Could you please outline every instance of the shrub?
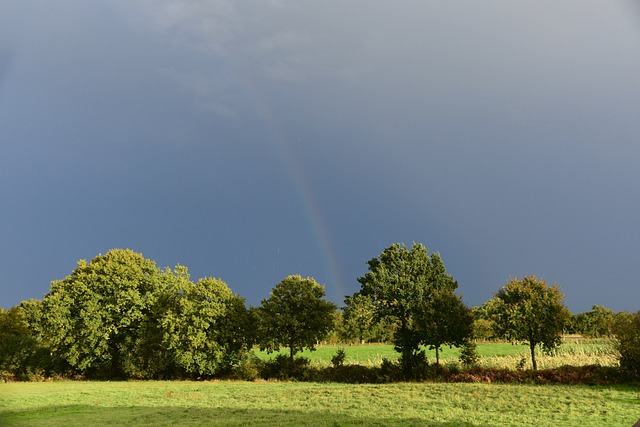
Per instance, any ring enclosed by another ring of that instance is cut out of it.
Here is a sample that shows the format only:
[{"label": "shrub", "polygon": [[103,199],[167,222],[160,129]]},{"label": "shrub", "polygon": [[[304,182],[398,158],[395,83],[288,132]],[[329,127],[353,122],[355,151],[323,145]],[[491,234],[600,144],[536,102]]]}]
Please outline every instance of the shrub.
[{"label": "shrub", "polygon": [[232,368],[231,375],[234,379],[249,381],[254,381],[259,378],[261,369],[263,368],[263,362],[252,352],[247,352],[242,354],[237,364]]},{"label": "shrub", "polygon": [[629,379],[637,381],[640,380],[640,312],[634,314],[622,313],[618,315],[615,326],[615,333],[617,340],[617,345],[620,355],[619,359],[621,372]]},{"label": "shrub", "polygon": [[338,349],[335,355],[331,358],[331,362],[334,367],[339,367],[343,365],[346,358],[346,352],[342,349]]},{"label": "shrub", "polygon": [[471,341],[466,341],[463,346],[461,352],[460,358],[460,362],[466,367],[471,367],[476,365],[479,360],[479,356],[477,352],[477,347],[475,343]]},{"label": "shrub", "polygon": [[299,356],[292,360],[287,355],[279,354],[273,359],[264,363],[261,372],[261,376],[265,379],[292,380],[304,380],[310,363],[310,359]]}]

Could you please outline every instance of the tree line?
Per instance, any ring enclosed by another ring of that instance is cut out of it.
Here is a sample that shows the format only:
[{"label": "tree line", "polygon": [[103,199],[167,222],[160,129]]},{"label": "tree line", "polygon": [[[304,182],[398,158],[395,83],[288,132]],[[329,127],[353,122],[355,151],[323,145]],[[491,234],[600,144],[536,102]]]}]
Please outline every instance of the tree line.
[{"label": "tree line", "polygon": [[97,379],[153,379],[212,378],[230,375],[249,358],[254,347],[270,352],[288,348],[287,366],[295,367],[295,355],[305,349],[314,349],[318,343],[329,339],[342,342],[392,342],[399,355],[398,365],[403,379],[418,379],[428,364],[424,348],[435,349],[435,364],[439,365],[439,351],[444,346],[461,347],[463,363],[473,364],[476,359],[475,341],[498,338],[529,345],[533,370],[537,369],[535,348],[551,352],[561,343],[562,333],[615,337],[619,346],[621,370],[640,380],[640,314],[617,313],[600,306],[575,316],[566,308],[559,288],[535,277],[513,278],[481,307],[468,308],[457,293],[458,283],[447,273],[442,258],[419,243],[410,248],[397,242],[367,262],[368,272],[358,279],[360,291],[346,297],[342,308],[327,300],[324,288],[312,278],[297,275],[284,278],[257,307],[250,307],[221,280],[208,277],[192,281],[186,266],[159,269],[154,262],[131,250],[114,249],[87,262],[82,259],[68,277],[52,282],[49,291],[42,300],[30,299],[8,310],[0,309],[0,374],[3,378],[24,379],[34,375]]}]

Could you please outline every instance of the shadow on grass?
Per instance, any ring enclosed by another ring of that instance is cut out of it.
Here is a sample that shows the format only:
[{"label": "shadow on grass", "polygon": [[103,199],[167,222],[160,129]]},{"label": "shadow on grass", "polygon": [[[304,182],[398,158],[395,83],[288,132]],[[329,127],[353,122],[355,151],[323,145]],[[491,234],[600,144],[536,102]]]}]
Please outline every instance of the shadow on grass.
[{"label": "shadow on grass", "polygon": [[278,411],[254,409],[168,407],[117,407],[113,408],[84,405],[65,406],[41,408],[19,411],[6,411],[0,414],[0,426],[5,427],[44,426],[50,427],[99,426],[269,426],[391,426],[476,427],[472,423],[456,421],[444,422],[433,422],[426,419],[390,417],[378,418],[373,414],[363,417],[357,417],[327,412],[307,412],[292,410]]}]

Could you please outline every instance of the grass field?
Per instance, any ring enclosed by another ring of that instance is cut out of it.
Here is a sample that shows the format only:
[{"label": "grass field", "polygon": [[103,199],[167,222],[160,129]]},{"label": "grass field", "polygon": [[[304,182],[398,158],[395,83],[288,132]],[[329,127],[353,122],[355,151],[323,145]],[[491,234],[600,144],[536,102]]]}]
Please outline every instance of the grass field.
[{"label": "grass field", "polygon": [[629,387],[602,387],[539,385],[405,383],[377,385],[259,382],[72,382],[8,383],[0,384],[0,426],[115,426],[119,425],[142,426],[208,426],[212,425],[315,426],[532,426],[632,426],[640,417],[640,390]]},{"label": "grass field", "polygon": [[[536,357],[540,369],[552,368],[564,365],[579,366],[597,364],[604,366],[617,366],[617,355],[610,343],[599,341],[594,342],[570,342],[562,344],[554,356],[550,356],[538,353]],[[393,350],[393,345],[373,344],[356,346],[328,345],[318,347],[316,351],[305,351],[298,354],[310,359],[313,363],[321,365],[328,365],[338,349],[343,349],[346,354],[345,364],[359,364],[367,366],[379,365],[383,359],[396,360],[399,354]],[[524,357],[527,367],[530,366],[530,357],[528,345],[514,345],[506,343],[482,343],[477,345],[477,351],[480,357],[479,365],[486,367],[515,369]],[[440,358],[442,364],[456,362],[460,355],[459,349],[446,347],[441,350]],[[267,359],[275,357],[275,353],[256,352],[260,358]],[[435,351],[427,349],[426,353],[429,360],[435,363]],[[288,354],[288,349],[282,349],[281,354]]]}]

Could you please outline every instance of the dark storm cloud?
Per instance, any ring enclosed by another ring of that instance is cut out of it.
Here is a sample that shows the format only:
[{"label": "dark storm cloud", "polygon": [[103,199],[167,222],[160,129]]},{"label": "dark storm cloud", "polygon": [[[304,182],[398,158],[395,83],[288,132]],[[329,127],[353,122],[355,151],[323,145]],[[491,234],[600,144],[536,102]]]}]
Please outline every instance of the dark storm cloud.
[{"label": "dark storm cloud", "polygon": [[219,275],[254,304],[283,276],[297,273],[316,276],[339,303],[342,293],[355,291],[366,261],[394,241],[419,241],[440,252],[469,304],[481,304],[512,275],[537,274],[560,284],[573,311],[583,311],[598,303],[619,310],[634,310],[638,284],[632,269],[639,252],[638,203],[640,114],[640,23],[629,2],[571,1],[482,2],[464,1],[337,2],[243,1],[182,2],[160,0],[129,2],[4,2],[0,7],[0,139],[4,209],[1,214],[3,287],[13,289],[4,306],[45,293],[49,282],[70,272],[77,258],[89,258],[112,247],[129,246],[164,265],[188,264],[194,276]]}]

